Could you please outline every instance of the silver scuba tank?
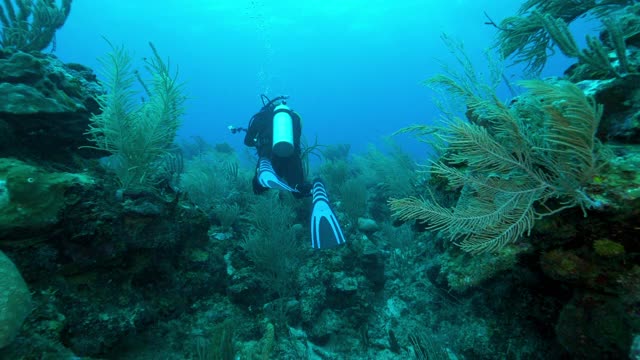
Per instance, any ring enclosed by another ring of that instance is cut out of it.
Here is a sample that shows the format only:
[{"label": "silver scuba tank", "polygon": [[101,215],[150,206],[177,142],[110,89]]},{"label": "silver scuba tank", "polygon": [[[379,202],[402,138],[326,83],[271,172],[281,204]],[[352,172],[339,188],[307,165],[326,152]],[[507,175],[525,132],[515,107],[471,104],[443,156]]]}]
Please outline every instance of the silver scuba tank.
[{"label": "silver scuba tank", "polygon": [[274,154],[280,157],[288,157],[292,155],[294,151],[293,124],[293,120],[290,114],[290,108],[284,104],[277,105],[274,110],[273,129],[272,150]]}]

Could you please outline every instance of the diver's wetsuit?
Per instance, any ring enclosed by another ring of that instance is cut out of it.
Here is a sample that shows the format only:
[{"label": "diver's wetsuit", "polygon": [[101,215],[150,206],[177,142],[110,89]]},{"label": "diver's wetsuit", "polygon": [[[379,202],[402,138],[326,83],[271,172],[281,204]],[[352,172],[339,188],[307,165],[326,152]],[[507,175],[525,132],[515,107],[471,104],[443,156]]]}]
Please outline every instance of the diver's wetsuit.
[{"label": "diver's wetsuit", "polygon": [[[293,192],[294,197],[299,198],[310,195],[310,184],[306,183],[304,177],[304,172],[301,159],[300,136],[301,138],[301,120],[299,115],[293,111],[289,112],[293,122],[294,153],[288,157],[281,157],[272,153],[273,125],[274,108],[269,106],[264,108],[251,118],[244,140],[245,145],[251,147],[256,147],[259,158],[265,158],[270,160],[273,168],[277,175],[286,181],[288,185],[300,191],[298,192]],[[258,181],[258,177],[257,170],[252,182],[254,193],[259,194],[269,189],[260,185]]]}]

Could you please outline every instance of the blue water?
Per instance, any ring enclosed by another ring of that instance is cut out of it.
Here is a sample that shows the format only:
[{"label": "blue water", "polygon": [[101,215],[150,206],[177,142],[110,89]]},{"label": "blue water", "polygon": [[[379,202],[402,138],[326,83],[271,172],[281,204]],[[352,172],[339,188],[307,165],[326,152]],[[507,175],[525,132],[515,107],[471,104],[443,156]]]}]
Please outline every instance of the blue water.
[{"label": "blue water", "polygon": [[[102,35],[115,44],[123,44],[140,59],[151,54],[147,42],[152,40],[162,56],[170,57],[172,64],[179,66],[180,78],[187,82],[186,91],[189,98],[180,137],[198,135],[212,143],[227,142],[238,148],[242,146],[241,136],[229,134],[227,125],[245,126],[252,114],[259,110],[261,92],[271,97],[283,94],[291,96],[289,105],[303,116],[303,133],[312,143],[316,136],[321,144],[350,143],[353,151],[362,151],[370,144],[381,144],[382,138],[407,125],[415,123],[431,123],[438,120],[439,114],[429,90],[421,82],[441,71],[438,60],[452,61],[439,36],[443,32],[464,42],[467,53],[480,70],[486,64],[482,52],[492,45],[496,29],[485,24],[485,11],[497,22],[516,13],[520,3],[512,0],[455,0],[445,1],[409,0],[387,1],[355,0],[348,1],[332,0],[295,1],[201,0],[177,1],[112,0],[108,2],[76,1],[66,25],[58,32],[56,53],[63,61],[81,63],[96,69],[100,68],[97,58],[110,50]],[[571,61],[556,55],[550,62],[542,75],[560,75]],[[424,152],[424,146],[408,137],[399,137],[404,149],[419,158]],[[579,40],[594,27],[583,22],[573,32]],[[521,76],[519,68],[507,68],[507,77],[516,81]],[[506,100],[511,95],[505,92],[499,95]]]}]

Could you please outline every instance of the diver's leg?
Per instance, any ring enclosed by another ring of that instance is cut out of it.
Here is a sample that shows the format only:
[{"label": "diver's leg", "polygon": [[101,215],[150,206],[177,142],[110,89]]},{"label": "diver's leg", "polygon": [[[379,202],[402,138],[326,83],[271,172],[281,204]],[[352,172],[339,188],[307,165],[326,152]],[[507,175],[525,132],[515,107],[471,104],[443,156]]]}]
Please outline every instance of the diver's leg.
[{"label": "diver's leg", "polygon": [[304,171],[301,159],[296,155],[286,158],[274,157],[274,161],[272,163],[277,174],[281,177],[292,187],[300,191],[292,193],[296,198],[303,198],[311,195],[311,185],[305,182]]},{"label": "diver's leg", "polygon": [[269,189],[265,187],[264,187],[260,184],[258,179],[259,173],[258,169],[260,164],[259,161],[256,167],[256,171],[254,172],[254,176],[252,180],[252,185],[254,194],[259,194],[263,193]]}]

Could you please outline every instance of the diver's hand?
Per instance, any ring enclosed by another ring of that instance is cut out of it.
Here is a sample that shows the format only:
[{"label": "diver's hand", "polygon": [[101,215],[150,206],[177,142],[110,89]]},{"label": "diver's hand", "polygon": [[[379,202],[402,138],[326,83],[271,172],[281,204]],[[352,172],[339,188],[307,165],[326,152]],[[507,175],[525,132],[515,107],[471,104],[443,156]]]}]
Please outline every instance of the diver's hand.
[{"label": "diver's hand", "polygon": [[230,125],[229,124],[228,129],[232,134],[235,134],[242,131],[247,132],[247,129],[242,127],[236,127],[232,125]]}]

